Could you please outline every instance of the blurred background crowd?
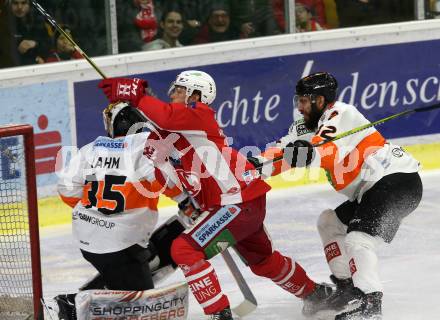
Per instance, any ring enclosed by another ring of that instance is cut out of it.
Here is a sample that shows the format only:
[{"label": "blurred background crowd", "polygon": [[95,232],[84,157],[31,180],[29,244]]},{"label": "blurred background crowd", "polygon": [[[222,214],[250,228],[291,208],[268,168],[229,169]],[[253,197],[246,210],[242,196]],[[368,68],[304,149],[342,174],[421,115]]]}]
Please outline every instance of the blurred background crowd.
[{"label": "blurred background crowd", "polygon": [[[411,0],[236,0],[39,0],[38,3],[52,16],[89,56],[100,56],[112,54],[154,50],[231,40],[277,35],[286,33],[319,31],[329,29],[406,21],[417,19],[416,5],[419,1]],[[60,61],[83,58],[64,36],[52,28],[33,7],[30,0],[0,0],[0,68]],[[440,17],[440,0],[425,0],[424,19]],[[112,26],[116,26],[116,34],[111,34]]]}]

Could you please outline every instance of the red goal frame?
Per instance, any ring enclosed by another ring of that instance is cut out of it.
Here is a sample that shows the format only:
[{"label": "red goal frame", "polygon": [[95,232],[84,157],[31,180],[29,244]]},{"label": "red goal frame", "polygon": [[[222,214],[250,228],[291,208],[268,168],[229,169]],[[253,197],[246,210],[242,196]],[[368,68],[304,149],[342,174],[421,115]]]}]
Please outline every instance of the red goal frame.
[{"label": "red goal frame", "polygon": [[38,214],[37,191],[36,181],[35,158],[34,136],[33,127],[30,125],[24,124],[22,125],[12,125],[0,126],[0,137],[23,136],[24,141],[25,163],[26,173],[27,203],[29,222],[29,230],[31,254],[32,272],[33,299],[34,317],[35,320],[39,320],[43,319],[43,311],[41,301],[43,297],[42,292],[41,263],[40,248]]}]

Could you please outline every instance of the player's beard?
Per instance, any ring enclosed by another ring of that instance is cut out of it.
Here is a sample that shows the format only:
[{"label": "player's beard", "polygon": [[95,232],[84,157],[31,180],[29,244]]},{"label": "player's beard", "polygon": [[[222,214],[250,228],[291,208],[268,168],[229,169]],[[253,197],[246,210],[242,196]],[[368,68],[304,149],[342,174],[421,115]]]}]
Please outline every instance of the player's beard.
[{"label": "player's beard", "polygon": [[320,117],[321,118],[324,108],[323,110],[319,110],[317,107],[316,103],[312,103],[308,119],[304,119],[304,123],[307,129],[313,131],[317,128]]}]

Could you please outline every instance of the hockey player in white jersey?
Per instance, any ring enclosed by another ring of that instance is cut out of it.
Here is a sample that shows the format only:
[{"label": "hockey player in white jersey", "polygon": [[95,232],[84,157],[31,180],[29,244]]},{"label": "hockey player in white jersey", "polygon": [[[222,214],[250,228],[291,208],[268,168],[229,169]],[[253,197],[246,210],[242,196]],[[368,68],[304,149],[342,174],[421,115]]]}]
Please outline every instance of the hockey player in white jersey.
[{"label": "hockey player in white jersey", "polygon": [[65,203],[73,207],[72,222],[73,235],[83,255],[101,274],[106,288],[114,290],[146,290],[154,287],[149,265],[152,253],[151,248],[147,248],[158,219],[157,203],[160,191],[179,202],[187,197],[175,186],[162,186],[155,179],[155,169],[151,161],[143,154],[145,145],[149,132],[141,132],[142,127],[131,135],[129,131],[133,124],[146,121],[139,111],[123,102],[109,106],[103,113],[105,127],[109,136],[100,136],[90,143],[81,148],[63,173],[58,184],[58,192]]},{"label": "hockey player in white jersey", "polygon": [[[253,161],[258,163],[283,154],[285,163],[292,167],[307,165],[318,165],[325,170],[329,181],[335,190],[347,196],[348,200],[335,209],[324,210],[319,217],[317,225],[329,266],[332,273],[331,278],[337,287],[336,291],[326,302],[324,308],[343,310],[351,301],[356,300],[359,304],[354,310],[344,311],[336,316],[336,320],[381,319],[383,288],[378,273],[378,260],[376,252],[379,245],[384,242],[389,243],[393,240],[403,218],[416,209],[422,197],[423,187],[418,172],[420,163],[400,147],[389,142],[373,127],[315,148],[311,146],[369,122],[354,106],[336,101],[337,81],[331,74],[319,72],[299,80],[296,86],[296,106],[304,119],[295,119],[294,130],[290,130],[290,134],[282,139],[277,148],[270,149]],[[280,164],[274,164],[266,175],[275,175],[284,170]],[[303,131],[304,127],[313,132],[311,139],[303,139],[308,135]]]}]

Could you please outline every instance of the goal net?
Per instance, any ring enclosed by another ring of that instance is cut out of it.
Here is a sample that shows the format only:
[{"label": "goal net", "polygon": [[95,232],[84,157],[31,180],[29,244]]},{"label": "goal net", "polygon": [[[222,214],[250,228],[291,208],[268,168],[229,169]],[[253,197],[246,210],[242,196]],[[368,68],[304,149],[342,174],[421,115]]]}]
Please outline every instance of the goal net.
[{"label": "goal net", "polygon": [[0,320],[15,319],[42,319],[41,299],[42,294],[40,258],[38,226],[36,184],[33,134],[32,125],[9,125],[0,127]]}]

